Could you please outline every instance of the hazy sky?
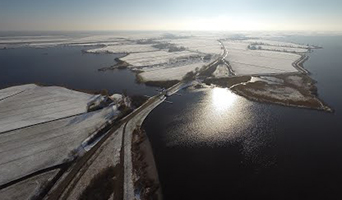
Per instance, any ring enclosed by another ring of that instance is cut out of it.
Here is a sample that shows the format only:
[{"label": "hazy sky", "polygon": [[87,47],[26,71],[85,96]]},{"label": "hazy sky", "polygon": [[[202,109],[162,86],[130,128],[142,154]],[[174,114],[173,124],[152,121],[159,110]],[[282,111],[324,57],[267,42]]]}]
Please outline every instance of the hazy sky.
[{"label": "hazy sky", "polygon": [[225,0],[110,0],[0,0],[0,31],[17,30],[222,30],[226,31],[235,30],[285,30],[308,31],[342,31],[342,0]]}]

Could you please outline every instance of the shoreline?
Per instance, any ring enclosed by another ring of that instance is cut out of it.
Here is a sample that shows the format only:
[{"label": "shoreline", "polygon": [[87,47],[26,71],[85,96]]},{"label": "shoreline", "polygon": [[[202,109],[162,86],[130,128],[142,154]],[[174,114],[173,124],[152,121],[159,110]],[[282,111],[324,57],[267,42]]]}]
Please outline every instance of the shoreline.
[{"label": "shoreline", "polygon": [[[236,94],[252,101],[285,106],[290,107],[303,108],[324,111],[332,113],[335,111],[318,97],[317,87],[313,84],[317,82],[311,78],[307,74],[297,73],[289,73],[287,74],[259,75],[257,76],[245,76],[214,79],[205,79],[203,82],[208,85],[213,84],[219,87],[226,87]],[[266,79],[277,79],[278,83]],[[260,80],[252,81],[252,77],[258,78]]]},{"label": "shoreline", "polygon": [[270,104],[277,105],[281,106],[288,107],[296,108],[313,110],[329,112],[329,113],[333,113],[334,111],[333,109],[328,106],[323,102],[320,99],[316,98],[314,99],[320,102],[322,106],[320,107],[314,107],[302,105],[300,105],[293,103],[280,101],[270,100],[259,98],[252,95],[245,94],[244,92],[235,90],[231,90],[232,92],[249,100],[252,101],[260,103]]},{"label": "shoreline", "polygon": [[141,199],[150,199],[161,200],[163,199],[161,186],[160,183],[158,173],[152,148],[150,141],[145,131],[141,127],[137,127],[133,132],[132,145],[132,154],[133,154],[132,158],[134,174],[136,175],[136,179],[134,181],[135,189],[139,189],[140,193],[139,195]]}]

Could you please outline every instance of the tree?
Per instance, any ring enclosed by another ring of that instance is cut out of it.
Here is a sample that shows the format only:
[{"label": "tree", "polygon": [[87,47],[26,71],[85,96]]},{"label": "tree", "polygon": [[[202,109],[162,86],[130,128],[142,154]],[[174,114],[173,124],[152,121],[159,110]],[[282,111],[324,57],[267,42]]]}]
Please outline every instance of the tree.
[{"label": "tree", "polygon": [[183,78],[183,80],[189,81],[194,79],[196,75],[193,71],[191,71],[187,73]]}]

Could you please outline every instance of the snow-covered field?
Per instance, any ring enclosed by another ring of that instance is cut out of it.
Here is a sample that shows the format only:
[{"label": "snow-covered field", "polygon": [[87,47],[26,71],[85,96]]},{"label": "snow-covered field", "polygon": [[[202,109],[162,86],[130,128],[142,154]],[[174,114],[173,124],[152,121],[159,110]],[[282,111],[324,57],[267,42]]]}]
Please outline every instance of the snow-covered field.
[{"label": "snow-covered field", "polygon": [[12,131],[0,134],[0,185],[34,172],[41,169],[63,163],[71,151],[79,147],[84,140],[99,129],[108,119],[108,118],[112,113],[112,108],[102,109],[102,110],[64,119],[54,121]]},{"label": "snow-covered field", "polygon": [[[23,86],[18,86],[0,90],[1,95],[6,98],[0,101],[0,132],[10,131],[11,130],[33,125],[54,120],[87,112],[87,103],[93,99],[96,96],[79,92],[60,87],[43,87],[32,85],[25,85]],[[7,97],[12,94],[16,94],[9,97]]]},{"label": "snow-covered field", "polygon": [[152,81],[175,80],[181,80],[187,72],[193,71],[197,68],[200,69],[204,65],[208,64],[210,61],[203,61],[204,54],[193,52],[188,51],[170,52],[165,51],[161,50],[161,51],[152,52],[134,53],[130,54],[120,59],[130,64],[132,69],[137,68],[143,72],[139,74],[144,81]]},{"label": "snow-covered field", "polygon": [[147,70],[139,74],[143,79],[144,80],[154,81],[173,80],[182,80],[182,79],[185,75],[186,74],[191,71],[195,71],[196,68],[199,69],[206,64],[203,62],[195,62],[197,63],[187,64],[179,66],[163,68],[156,68],[149,70]]},{"label": "snow-covered field", "polygon": [[108,46],[100,48],[87,50],[88,53],[132,53],[145,52],[150,52],[159,50],[155,48],[154,48],[150,45],[142,44],[127,44],[123,45],[116,45]]},{"label": "snow-covered field", "polygon": [[132,65],[132,67],[150,67],[156,65],[171,63],[176,62],[180,60],[187,60],[191,57],[201,56],[199,54],[187,51],[173,52],[169,52],[161,50],[162,51],[150,52],[138,53],[134,53],[130,54],[125,57],[121,58],[121,60],[125,61]]},{"label": "snow-covered field", "polygon": [[57,169],[32,177],[13,185],[3,189],[4,190],[0,190],[0,194],[1,200],[22,200],[33,199],[33,198],[42,187],[57,174],[59,170]]},{"label": "snow-covered field", "polygon": [[311,46],[299,44],[287,42],[276,41],[274,40],[258,39],[247,39],[249,40],[244,40],[244,42],[252,44],[255,43],[264,45],[273,46],[285,47],[300,48],[307,49]]},{"label": "snow-covered field", "polygon": [[[264,50],[252,50],[247,47],[253,43],[260,40],[225,40],[223,43],[228,53],[227,57],[225,58],[230,64],[237,75],[263,74],[297,72],[297,69],[292,66],[293,63],[301,57],[300,55],[293,53],[274,51]],[[277,42],[265,40],[261,40],[264,43],[268,42],[271,44],[286,45],[291,46],[296,44],[289,43]],[[298,51],[305,50],[304,48],[298,48]],[[274,47],[279,49],[284,47]],[[274,46],[266,46],[271,48]]]},{"label": "snow-covered field", "polygon": [[68,39],[67,37],[59,36],[16,36],[14,37],[0,37],[0,44],[22,44],[41,43],[49,43],[53,42],[58,43],[62,43],[68,41]]},{"label": "snow-covered field", "polygon": [[304,53],[308,52],[308,49],[302,48],[297,48],[287,47],[275,46],[261,45],[257,45],[258,48],[259,46],[262,50],[279,51],[283,52],[300,53]]},{"label": "snow-covered field", "polygon": [[97,95],[91,95],[56,86],[46,87],[42,87],[31,84],[21,86],[11,87],[6,89],[0,90],[0,93],[3,98],[0,102],[0,128],[1,132],[0,137],[0,185],[4,184],[42,169],[60,164],[70,157],[71,152],[81,146],[82,142],[101,128],[110,120],[114,119],[119,113],[110,106],[93,112],[87,112],[87,104]]},{"label": "snow-covered field", "polygon": [[13,97],[14,95],[21,94],[19,93],[26,91],[24,90],[29,90],[37,87],[36,85],[32,84],[29,84],[25,85],[15,86],[3,89],[0,90],[0,101],[10,97]]},{"label": "snow-covered field", "polygon": [[0,36],[0,48],[11,48],[26,47],[43,48],[52,47],[60,45],[78,46],[80,45],[84,46],[97,45],[107,45],[124,43],[125,39],[120,37],[116,35],[108,34],[110,35],[103,35],[81,36],[68,36],[64,35],[30,36]]},{"label": "snow-covered field", "polygon": [[222,52],[220,43],[219,43],[217,39],[212,38],[200,37],[186,37],[188,38],[172,39],[168,39],[160,40],[158,41],[167,42],[173,44],[174,44],[178,47],[185,47],[187,50],[192,51],[208,54],[219,54]]}]

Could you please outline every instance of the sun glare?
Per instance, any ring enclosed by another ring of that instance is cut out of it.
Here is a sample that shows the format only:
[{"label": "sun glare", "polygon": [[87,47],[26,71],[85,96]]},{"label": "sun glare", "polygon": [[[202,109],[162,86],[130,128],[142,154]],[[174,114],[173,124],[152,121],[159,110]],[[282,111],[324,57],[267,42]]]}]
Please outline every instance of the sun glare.
[{"label": "sun glare", "polygon": [[212,103],[216,111],[223,111],[231,107],[234,103],[236,99],[236,96],[229,90],[225,88],[214,88],[212,91]]},{"label": "sun glare", "polygon": [[173,27],[175,29],[193,30],[212,31],[224,31],[231,30],[229,31],[236,30],[240,31],[249,30],[254,30],[265,29],[269,28],[267,27],[262,23],[258,20],[253,20],[253,21],[246,17],[246,18],[242,17],[236,18],[237,17],[218,16],[220,17],[209,18],[205,18],[187,19]]}]

